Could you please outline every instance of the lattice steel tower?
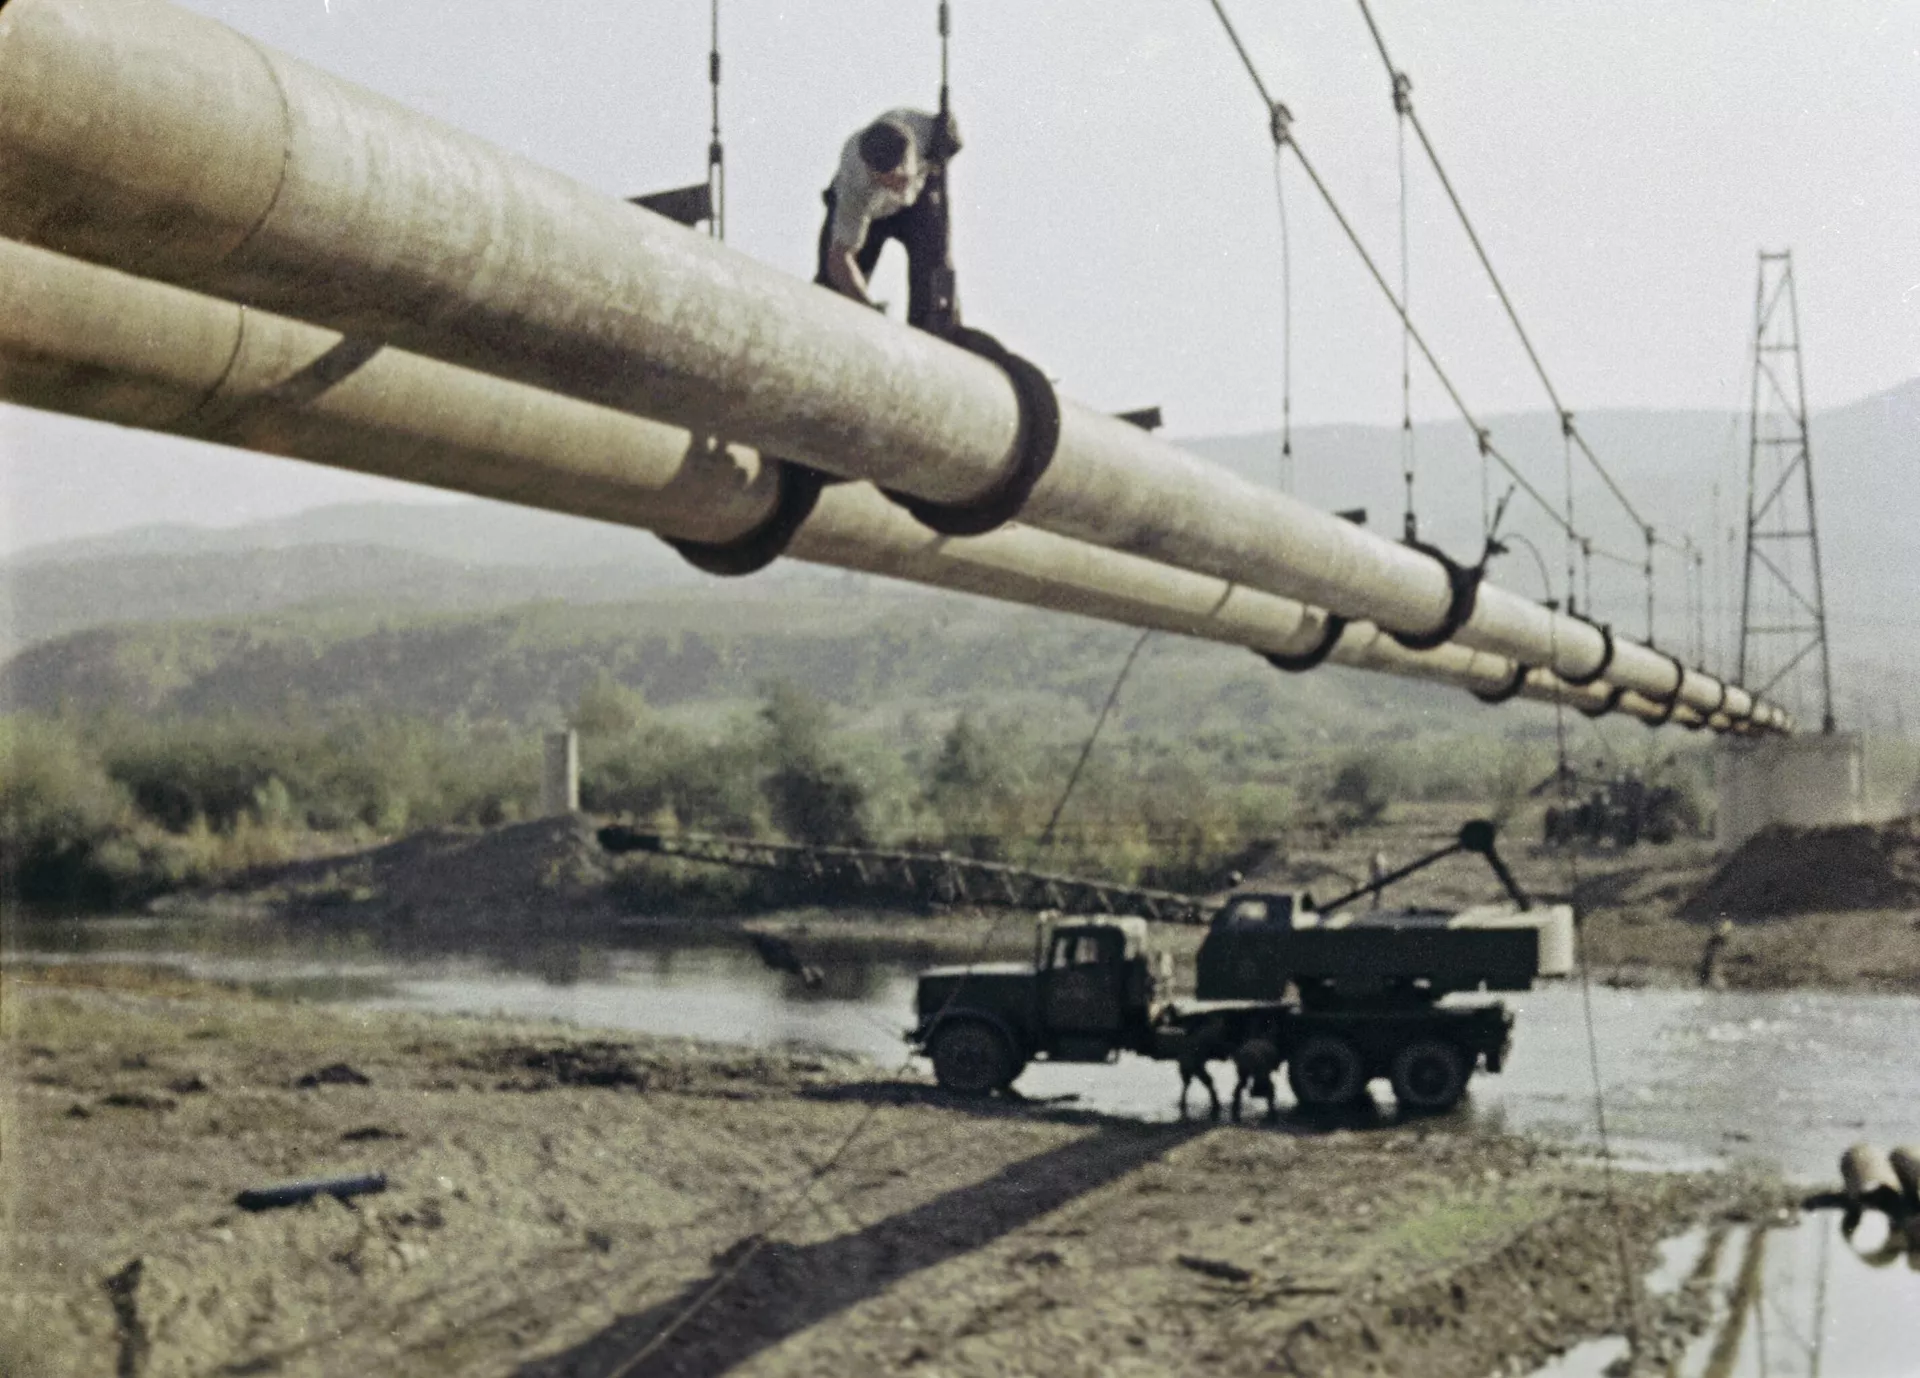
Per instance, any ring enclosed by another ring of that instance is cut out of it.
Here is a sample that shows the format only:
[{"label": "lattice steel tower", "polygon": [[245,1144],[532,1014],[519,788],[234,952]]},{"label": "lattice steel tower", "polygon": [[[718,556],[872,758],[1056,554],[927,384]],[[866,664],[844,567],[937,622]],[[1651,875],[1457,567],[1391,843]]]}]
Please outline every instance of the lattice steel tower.
[{"label": "lattice steel tower", "polygon": [[1766,696],[1793,676],[1804,709],[1810,658],[1817,656],[1822,732],[1834,732],[1832,682],[1797,307],[1790,251],[1759,253],[1749,434],[1750,441],[1745,568],[1742,588],[1739,681]]}]

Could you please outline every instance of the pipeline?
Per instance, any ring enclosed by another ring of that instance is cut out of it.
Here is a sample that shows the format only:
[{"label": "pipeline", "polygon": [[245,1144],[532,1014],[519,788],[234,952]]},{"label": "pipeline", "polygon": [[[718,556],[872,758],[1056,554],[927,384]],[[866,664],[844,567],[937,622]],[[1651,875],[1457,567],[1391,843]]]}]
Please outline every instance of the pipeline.
[{"label": "pipeline", "polygon": [[[0,23],[0,234],[605,406],[738,441],[929,504],[962,504],[997,489],[1022,442],[1022,410],[1013,383],[995,363],[885,320],[669,223],[293,60],[161,0],[8,0]],[[1647,721],[1725,719],[1758,730],[1787,730],[1785,713],[1666,655],[1482,581],[1464,601],[1455,571],[1425,551],[1394,543],[1182,453],[1124,422],[1063,401],[1052,459],[1018,516],[1028,526],[1256,589],[1387,630],[1413,648],[1438,638],[1573,680],[1601,671],[1627,708],[1652,703]]]},{"label": "pipeline", "polygon": [[[685,431],[224,302],[0,239],[0,400],[655,530],[668,538],[725,545],[761,527],[778,508],[781,468]],[[871,487],[841,484],[826,490],[792,539],[791,553],[799,559],[1291,656],[1326,645],[1332,663],[1448,683],[1485,695],[1507,688],[1520,666],[1455,645],[1414,653],[1367,623],[1333,625],[1323,612],[1242,587],[1016,525],[974,538],[935,538]],[[1608,697],[1604,686],[1566,686],[1545,670],[1527,670],[1520,693],[1588,708]],[[1622,709],[1648,719],[1662,706],[1629,694]]]}]

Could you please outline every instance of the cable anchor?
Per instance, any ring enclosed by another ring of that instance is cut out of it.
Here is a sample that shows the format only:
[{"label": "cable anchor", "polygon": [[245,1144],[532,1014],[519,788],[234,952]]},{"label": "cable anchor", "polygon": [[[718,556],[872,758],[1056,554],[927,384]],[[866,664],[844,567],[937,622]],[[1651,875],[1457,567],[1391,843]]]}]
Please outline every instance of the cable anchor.
[{"label": "cable anchor", "polygon": [[1276,148],[1284,147],[1291,142],[1291,129],[1293,117],[1289,109],[1283,102],[1273,101],[1270,110],[1270,133]]}]

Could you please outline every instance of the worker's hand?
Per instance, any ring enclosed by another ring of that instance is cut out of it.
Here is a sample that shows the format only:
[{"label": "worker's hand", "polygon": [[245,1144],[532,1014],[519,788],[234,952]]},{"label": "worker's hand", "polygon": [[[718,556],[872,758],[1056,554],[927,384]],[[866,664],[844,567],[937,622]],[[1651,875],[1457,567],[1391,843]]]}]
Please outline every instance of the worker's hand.
[{"label": "worker's hand", "polygon": [[963,145],[956,117],[949,110],[937,116],[934,123],[929,153],[933,161],[943,163],[959,152]]}]

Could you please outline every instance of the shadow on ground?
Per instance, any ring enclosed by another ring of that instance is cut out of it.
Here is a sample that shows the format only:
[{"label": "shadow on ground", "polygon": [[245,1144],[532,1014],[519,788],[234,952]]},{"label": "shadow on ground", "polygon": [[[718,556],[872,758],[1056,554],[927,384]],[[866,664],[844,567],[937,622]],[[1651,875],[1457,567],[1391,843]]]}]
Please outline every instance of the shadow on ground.
[{"label": "shadow on ground", "polygon": [[[1008,1118],[1087,1126],[1134,1125],[1153,1122],[1088,1108],[1076,1104],[1078,1096],[1025,1097],[1014,1091],[986,1097],[958,1095],[930,1084],[896,1080],[873,1080],[802,1087],[796,1094],[811,1100],[893,1106],[926,1106],[988,1118]],[[1286,1105],[1270,1116],[1262,1102],[1249,1102],[1239,1126],[1305,1136],[1341,1131],[1374,1131],[1401,1128],[1441,1131],[1465,1131],[1480,1128],[1470,1096],[1444,1115],[1411,1114],[1383,1107],[1370,1095],[1351,1105],[1314,1109]],[[1210,1115],[1199,1097],[1184,1123],[1195,1130],[1234,1123],[1225,1108],[1217,1118]]]},{"label": "shadow on ground", "polygon": [[[804,1247],[771,1240],[754,1251],[751,1236],[714,1259],[712,1270],[664,1303],[617,1321],[579,1346],[519,1368],[516,1378],[640,1378],[644,1375],[715,1375],[883,1291],[905,1277],[976,1250],[1161,1157],[1211,1128],[1204,1124],[1145,1126],[1110,1122],[1083,1139],[1009,1165],[984,1181],[943,1194],[922,1205],[854,1232]],[[712,1290],[714,1296],[639,1363],[637,1356]]]}]

